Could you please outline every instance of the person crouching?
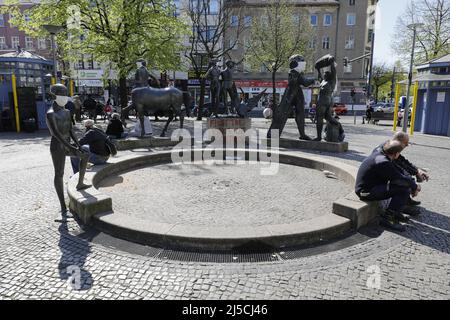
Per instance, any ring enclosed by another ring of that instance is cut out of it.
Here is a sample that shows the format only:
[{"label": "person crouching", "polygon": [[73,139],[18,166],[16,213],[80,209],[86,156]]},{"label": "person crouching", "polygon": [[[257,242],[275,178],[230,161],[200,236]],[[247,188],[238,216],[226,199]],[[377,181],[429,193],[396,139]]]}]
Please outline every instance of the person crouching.
[{"label": "person crouching", "polygon": [[373,153],[362,163],[357,176],[355,191],[359,198],[363,201],[378,201],[391,199],[389,206],[381,216],[381,225],[397,231],[405,231],[405,227],[399,222],[407,222],[408,218],[403,215],[402,211],[408,203],[410,196],[415,197],[419,194],[421,188],[412,177],[403,173],[393,162],[399,158],[404,148],[400,142],[396,141],[388,141],[381,150],[378,150]]},{"label": "person crouching", "polygon": [[[110,152],[106,144],[108,138],[106,134],[100,129],[96,128],[93,120],[87,120],[83,123],[86,129],[86,132],[79,142],[82,147],[82,149],[89,153],[89,163],[96,165],[101,165],[106,164],[110,157]],[[72,166],[74,173],[75,174],[79,172],[79,161],[75,158],[71,158]]]}]

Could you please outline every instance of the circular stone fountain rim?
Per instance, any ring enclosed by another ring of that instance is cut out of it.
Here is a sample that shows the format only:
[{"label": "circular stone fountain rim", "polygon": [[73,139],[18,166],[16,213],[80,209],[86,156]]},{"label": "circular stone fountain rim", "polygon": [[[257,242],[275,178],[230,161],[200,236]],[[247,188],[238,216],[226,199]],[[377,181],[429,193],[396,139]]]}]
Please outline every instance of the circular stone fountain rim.
[{"label": "circular stone fountain rim", "polygon": [[[258,226],[259,227],[198,227],[190,225],[182,225],[151,222],[127,215],[112,212],[112,199],[97,189],[98,184],[107,177],[142,167],[171,163],[172,151],[163,151],[145,155],[129,156],[113,158],[108,165],[95,167],[91,172],[87,172],[86,179],[94,187],[80,192],[76,191],[77,174],[70,179],[68,189],[71,209],[85,224],[92,224],[100,230],[130,241],[151,245],[170,246],[176,246],[211,249],[229,249],[244,245],[250,242],[256,242],[275,247],[282,247],[291,245],[310,244],[332,239],[341,235],[353,228],[357,229],[368,223],[372,219],[365,217],[376,215],[375,210],[371,206],[356,199],[353,193],[336,201],[333,205],[334,212],[314,219],[291,224]],[[281,164],[291,165],[318,170],[327,170],[335,173],[337,177],[350,185],[354,184],[358,168],[322,157],[290,152],[276,152]],[[248,153],[258,153],[258,150],[235,150]],[[195,153],[210,151],[210,149],[194,150]],[[361,220],[359,215],[364,216]]]}]

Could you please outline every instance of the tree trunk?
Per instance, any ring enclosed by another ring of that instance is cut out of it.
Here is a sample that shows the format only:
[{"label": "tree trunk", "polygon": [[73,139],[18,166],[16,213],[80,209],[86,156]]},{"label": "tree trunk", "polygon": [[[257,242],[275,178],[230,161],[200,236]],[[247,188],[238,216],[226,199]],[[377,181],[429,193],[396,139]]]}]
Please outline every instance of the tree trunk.
[{"label": "tree trunk", "polygon": [[276,96],[276,71],[273,71],[272,74],[272,78],[273,94],[273,110],[277,109],[278,103]]},{"label": "tree trunk", "polygon": [[377,84],[375,92],[375,103],[378,103],[379,90],[379,86]]},{"label": "tree trunk", "polygon": [[127,81],[126,77],[122,76],[121,76],[119,80],[119,89],[120,105],[122,109],[122,110],[127,107],[128,102],[127,87]]},{"label": "tree trunk", "polygon": [[198,109],[197,121],[202,121],[202,113],[203,107],[205,103],[206,83],[206,79],[200,76],[200,99]]}]

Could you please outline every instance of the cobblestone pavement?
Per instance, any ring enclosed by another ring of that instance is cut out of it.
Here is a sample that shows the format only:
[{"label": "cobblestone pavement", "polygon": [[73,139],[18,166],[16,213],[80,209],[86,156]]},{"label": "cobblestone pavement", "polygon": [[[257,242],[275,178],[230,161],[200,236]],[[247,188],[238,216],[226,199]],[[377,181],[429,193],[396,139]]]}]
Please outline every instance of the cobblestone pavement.
[{"label": "cobblestone pavement", "polygon": [[[450,139],[417,134],[406,154],[412,161],[430,170],[432,179],[425,187],[420,199],[427,211],[412,223],[405,234],[397,234],[385,231],[378,237],[348,248],[294,260],[259,263],[223,264],[166,261],[120,251],[87,241],[75,235],[81,232],[80,227],[70,218],[67,223],[55,222],[59,218],[57,197],[53,189],[53,170],[49,153],[49,139],[46,133],[23,135],[0,133],[0,288],[0,299],[245,299],[450,299],[450,293],[450,208],[450,181],[449,177]],[[389,127],[366,125],[353,126],[350,119],[344,119],[351,152],[337,156],[344,162],[357,165],[372,148],[387,139],[391,133]],[[81,283],[73,289],[68,280],[71,273],[75,273],[81,272]],[[294,124],[290,122],[286,135],[296,137]],[[379,270],[381,281],[379,287],[372,280]],[[267,125],[264,120],[257,120],[254,124],[263,128]],[[66,181],[70,175],[70,164],[66,163]],[[308,131],[313,133],[313,128],[309,123]],[[321,154],[333,158],[337,155]]]},{"label": "cobblestone pavement", "polygon": [[286,224],[308,220],[331,213],[333,202],[351,193],[351,188],[341,181],[327,178],[320,171],[285,165],[280,165],[277,175],[261,176],[261,166],[257,163],[240,162],[236,164],[216,165],[161,165],[142,169],[110,177],[101,182],[100,186],[103,193],[114,198],[114,211],[131,215],[143,220],[173,224],[201,226],[258,226]]}]

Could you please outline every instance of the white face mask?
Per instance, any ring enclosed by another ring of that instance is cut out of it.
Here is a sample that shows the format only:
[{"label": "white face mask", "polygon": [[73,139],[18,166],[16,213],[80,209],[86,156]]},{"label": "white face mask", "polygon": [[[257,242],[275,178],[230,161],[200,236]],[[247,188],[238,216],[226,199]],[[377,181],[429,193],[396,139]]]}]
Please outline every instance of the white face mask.
[{"label": "white face mask", "polygon": [[306,62],[302,61],[304,62],[298,62],[298,64],[297,68],[295,68],[296,71],[300,73],[305,71],[306,69]]},{"label": "white face mask", "polygon": [[69,97],[67,96],[56,96],[55,102],[56,102],[59,106],[64,107],[66,106],[69,100]]},{"label": "white face mask", "polygon": [[138,62],[137,64],[136,62],[137,68],[140,68],[142,65],[142,63]]}]

